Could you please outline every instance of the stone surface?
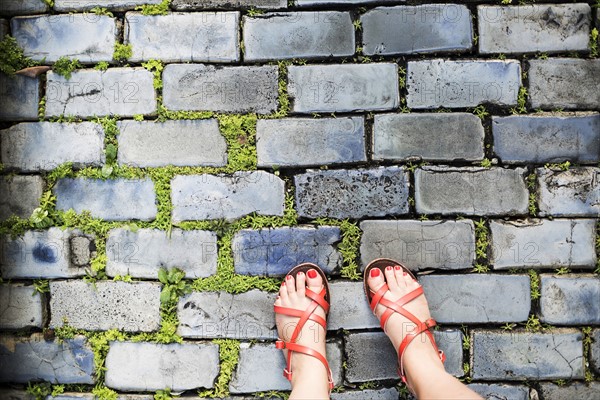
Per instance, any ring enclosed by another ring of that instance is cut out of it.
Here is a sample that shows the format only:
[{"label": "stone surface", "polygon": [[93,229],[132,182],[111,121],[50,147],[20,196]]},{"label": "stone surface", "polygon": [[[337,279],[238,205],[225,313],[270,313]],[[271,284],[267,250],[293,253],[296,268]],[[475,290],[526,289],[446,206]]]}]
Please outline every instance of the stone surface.
[{"label": "stone surface", "polygon": [[397,0],[295,0],[296,5],[301,6],[314,6],[340,4],[358,4],[379,3],[390,3],[397,2]]},{"label": "stone surface", "polygon": [[110,10],[122,11],[123,10],[133,9],[139,6],[147,4],[148,5],[155,5],[160,4],[162,0],[54,0],[54,5],[53,9],[60,12],[73,11],[81,11],[90,10],[96,7],[106,8]]},{"label": "stone surface", "polygon": [[24,51],[24,55],[35,60],[44,60],[44,63],[53,63],[62,57],[78,60],[82,63],[93,63],[112,60],[117,33],[115,19],[107,16],[85,13],[86,14],[48,15],[21,17],[16,17],[11,20],[11,31],[18,44]]},{"label": "stone surface", "polygon": [[284,182],[276,176],[263,171],[245,172],[235,172],[232,176],[199,175],[185,176],[177,176],[171,181],[172,193],[173,211],[172,215],[175,222],[190,220],[215,219],[235,219],[247,214],[256,213],[262,215],[283,215],[284,207]]},{"label": "stone surface", "polygon": [[476,106],[482,103],[489,103],[497,105],[516,105],[521,78],[521,70],[519,62],[515,60],[472,60],[456,61],[437,59],[420,61],[409,61],[407,71],[407,104],[409,108],[428,109],[442,107],[459,108]]},{"label": "stone surface", "polygon": [[600,91],[596,90],[600,82],[600,59],[589,60],[562,58],[552,58],[545,60],[529,60],[529,70],[528,74],[529,82],[529,99],[532,108],[553,109],[559,108],[570,109],[597,109],[600,102]]},{"label": "stone surface", "polygon": [[472,46],[472,34],[471,14],[467,6],[455,4],[427,4],[429,5],[409,6],[379,7],[372,9],[361,15],[360,20],[362,24],[363,36],[364,54],[369,55],[379,54],[384,55],[423,53],[449,51],[469,51]]},{"label": "stone surface", "polygon": [[0,329],[17,329],[33,327],[40,328],[44,327],[45,313],[45,295],[41,293],[37,293],[34,286],[25,286],[21,284],[0,284]]},{"label": "stone surface", "polygon": [[151,59],[159,59],[164,62],[208,62],[225,63],[239,61],[239,35],[238,31],[239,19],[239,12],[181,13],[170,13],[166,15],[153,15],[145,16],[138,12],[128,12],[125,19],[125,43],[133,45],[133,55],[129,60],[133,62],[147,61]]},{"label": "stone surface", "polygon": [[159,167],[171,165],[178,166],[210,166],[217,167],[227,165],[227,145],[225,139],[220,133],[217,119],[208,119],[206,120],[174,120],[162,122],[153,122],[121,121],[117,124],[119,128],[118,143],[118,163],[139,167]]},{"label": "stone surface", "polygon": [[581,216],[598,217],[600,210],[600,168],[571,168],[566,171],[540,168],[536,170],[538,187],[537,191],[539,211],[540,216]]},{"label": "stone surface", "polygon": [[68,325],[76,328],[88,330],[100,330],[119,329],[128,332],[148,332],[159,329],[160,323],[160,297],[161,285],[153,282],[126,282],[98,281],[93,285],[80,280],[70,280],[66,281],[50,281],[50,305],[51,315],[50,328],[62,327],[68,320]]},{"label": "stone surface", "polygon": [[[582,333],[574,330],[557,330],[550,333],[507,332],[479,331],[473,332],[473,354],[472,377],[477,380],[504,380],[508,381],[532,379],[536,380],[545,379],[582,379],[584,374],[584,360],[582,350]],[[497,356],[502,353],[502,357]]]},{"label": "stone surface", "polygon": [[56,209],[65,211],[73,208],[78,214],[86,210],[90,211],[92,216],[103,219],[120,221],[133,219],[149,221],[155,218],[157,211],[155,200],[154,184],[149,178],[141,179],[125,179],[121,178],[110,180],[106,180],[79,178],[63,178],[58,181],[53,190],[57,198]]},{"label": "stone surface", "polygon": [[260,9],[265,8],[270,8],[275,9],[287,7],[287,0],[172,0],[171,7],[175,10],[179,10],[184,11],[208,8],[256,8]]},{"label": "stone surface", "polygon": [[[462,160],[469,161],[482,160],[484,156],[484,131],[481,120],[475,115],[468,113],[402,113],[398,114],[377,114],[374,119],[373,134],[373,160],[412,160],[417,159],[429,161],[449,161]],[[438,128],[442,126],[444,127],[443,133]]]},{"label": "stone surface", "polygon": [[555,276],[543,274],[541,277],[540,320],[551,325],[600,325],[600,283],[600,277],[592,275],[577,275]]},{"label": "stone surface", "polygon": [[214,232],[198,230],[188,231],[173,229],[169,232],[153,229],[141,229],[134,232],[125,228],[119,228],[110,231],[106,244],[107,254],[106,272],[108,276],[127,275],[138,278],[157,279],[159,269],[163,268],[168,269],[177,268],[184,271],[186,277],[191,279],[210,276],[217,272],[217,237]]},{"label": "stone surface", "polygon": [[494,151],[504,163],[512,164],[523,163],[554,163],[567,161],[582,163],[592,163],[600,161],[600,113],[593,114],[557,115],[492,117],[492,127],[494,139]]},{"label": "stone surface", "polygon": [[434,269],[451,270],[471,268],[475,260],[475,233],[473,224],[470,220],[452,221],[383,220],[365,220],[360,223],[362,233],[360,250],[362,265],[366,266],[369,262],[377,258],[388,258],[401,261],[408,268],[414,271],[426,269]]},{"label": "stone surface", "polygon": [[381,167],[383,168],[347,170],[310,170],[294,177],[296,189],[296,201],[298,213],[301,217],[316,218],[321,217],[342,218],[360,218],[366,216],[402,215],[408,213],[408,200],[409,184],[408,174],[402,167]]},{"label": "stone surface", "polygon": [[307,59],[318,58],[352,56],[355,51],[354,29],[349,12],[325,11],[307,12],[267,13],[243,18],[244,56],[244,61],[260,61],[299,58]]},{"label": "stone surface", "polygon": [[307,65],[297,66],[293,65],[288,68],[288,91],[293,111],[300,113],[329,112],[348,112],[364,110],[374,111],[398,108],[399,100],[398,77],[398,65],[391,63],[369,63],[363,64]]},{"label": "stone surface", "polygon": [[225,292],[194,292],[179,299],[177,310],[180,323],[178,333],[184,337],[197,338],[210,338],[255,339],[273,339],[277,336],[273,311],[273,304],[275,300],[275,294],[261,291],[255,289],[250,291],[233,295]]},{"label": "stone surface", "polygon": [[278,67],[273,65],[255,66],[217,67],[213,65],[193,64],[172,64],[166,66],[163,72],[163,100],[166,107],[171,110],[202,110],[222,112],[268,114],[276,110],[278,93]]},{"label": "stone surface", "polygon": [[595,242],[594,236],[596,221],[591,219],[579,219],[575,220],[557,219],[552,221],[546,220],[512,221],[492,221],[490,224],[492,247],[490,262],[496,269],[523,268],[560,268],[560,267],[593,269],[596,265]]},{"label": "stone surface", "polygon": [[26,172],[49,171],[67,162],[71,162],[75,168],[82,168],[86,166],[100,166],[104,161],[104,134],[101,125],[89,122],[77,123],[62,123],[41,122],[37,123],[20,123],[0,132],[0,144],[1,154],[0,158],[5,168],[22,170]]},{"label": "stone surface", "polygon": [[10,33],[10,25],[9,20],[5,19],[0,19],[0,37],[3,38],[4,38],[4,36]]},{"label": "stone surface", "polygon": [[450,214],[485,215],[514,215],[527,214],[529,195],[523,177],[526,172],[524,168],[508,169],[501,168],[457,167],[433,166],[416,169],[415,175],[415,197],[417,213],[425,214],[438,213],[445,215]]},{"label": "stone surface", "polygon": [[0,15],[9,15],[7,16],[19,15],[38,14],[48,12],[48,6],[45,2],[38,0],[3,0],[0,4]]},{"label": "stone surface", "polygon": [[152,391],[163,390],[167,387],[176,392],[200,388],[212,388],[219,371],[219,346],[211,343],[160,344],[152,343],[118,342],[111,342],[106,361],[106,386],[114,389],[128,391]]},{"label": "stone surface", "polygon": [[329,282],[332,302],[327,322],[328,330],[347,329],[345,330],[356,329],[378,328],[380,325],[378,320],[373,314],[369,307],[364,291],[363,282],[339,281]]},{"label": "stone surface", "polygon": [[40,199],[43,193],[44,187],[44,182],[42,178],[36,175],[32,176],[18,176],[4,176],[0,178],[0,193],[2,193],[2,197],[0,197],[0,220],[4,220],[14,215],[20,218],[28,219],[31,215],[35,208],[39,206]]},{"label": "stone surface", "polygon": [[17,390],[1,388],[0,391],[0,398],[7,400],[37,400],[35,396],[26,392],[25,390]]},{"label": "stone surface", "polygon": [[[90,393],[64,392],[63,394],[56,396],[48,396],[45,400],[76,400],[81,399],[92,400],[96,400],[96,396]],[[116,400],[154,400],[154,395],[148,395],[126,394],[119,394],[116,398]]]},{"label": "stone surface", "polygon": [[315,166],[347,163],[366,162],[364,121],[364,117],[341,117],[339,118],[323,118],[315,119],[305,118],[259,119],[257,123],[257,154],[259,167]]},{"label": "stone surface", "polygon": [[395,388],[385,388],[381,389],[369,389],[359,390],[345,391],[337,393],[331,393],[330,400],[363,400],[367,399],[372,400],[397,400],[399,397],[399,391]]},{"label": "stone surface", "polygon": [[472,383],[468,385],[468,387],[486,399],[511,400],[529,400],[529,389],[525,386],[518,386],[499,384]]},{"label": "stone surface", "polygon": [[600,383],[597,381],[589,383],[573,382],[566,386],[559,386],[553,383],[545,382],[540,384],[540,391],[544,399],[561,400],[568,400],[572,399],[585,400],[594,400],[598,398],[598,393],[600,393]]},{"label": "stone surface", "polygon": [[9,76],[0,72],[0,121],[17,121],[38,120],[38,106],[41,98],[40,91],[40,78],[32,78],[22,75]]},{"label": "stone surface", "polygon": [[70,115],[78,117],[86,117],[110,115],[117,115],[123,117],[138,115],[153,115],[156,110],[156,96],[153,86],[153,77],[151,72],[141,67],[133,68],[111,68],[105,71],[86,69],[73,72],[71,78],[67,79],[51,71],[47,73],[46,96],[46,117],[65,115]]},{"label": "stone surface", "polygon": [[591,366],[595,371],[596,373],[600,372],[600,328],[596,328],[592,334],[593,342],[591,346],[590,361],[591,359]]},{"label": "stone surface", "polygon": [[576,51],[588,51],[591,16],[590,5],[583,3],[577,4],[554,4],[511,6],[496,6],[478,5],[478,14],[479,54],[504,53],[557,52]]},{"label": "stone surface", "polygon": [[45,381],[55,384],[95,384],[94,355],[84,336],[76,336],[72,339],[65,339],[61,344],[57,340],[45,341],[42,334],[33,334],[32,336],[19,338],[10,336],[0,336],[0,382],[13,382],[26,383],[30,381]]}]

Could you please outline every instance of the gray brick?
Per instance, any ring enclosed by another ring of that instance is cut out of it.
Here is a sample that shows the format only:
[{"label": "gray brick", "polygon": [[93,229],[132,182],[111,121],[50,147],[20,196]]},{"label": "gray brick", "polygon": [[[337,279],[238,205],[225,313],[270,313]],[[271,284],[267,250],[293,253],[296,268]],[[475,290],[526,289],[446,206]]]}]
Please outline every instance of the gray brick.
[{"label": "gray brick", "polygon": [[119,228],[110,231],[106,244],[107,252],[106,274],[110,276],[121,275],[129,275],[139,278],[157,279],[159,268],[178,268],[184,271],[186,278],[194,278],[207,277],[217,272],[217,237],[214,232],[198,230],[186,231],[175,229],[169,232],[152,229],[141,229],[134,232],[125,228]]},{"label": "gray brick", "polygon": [[40,78],[32,78],[22,75],[18,75],[10,76],[0,73],[0,120],[4,121],[8,120],[13,121],[38,120],[38,109],[40,98]]},{"label": "gray brick", "polygon": [[591,163],[600,161],[600,116],[597,112],[592,114],[557,114],[522,116],[492,117],[492,126],[494,138],[494,151],[504,163],[512,164],[521,163],[536,163],[559,162],[569,160],[581,163]]},{"label": "gray brick", "polygon": [[119,130],[118,141],[119,145],[118,154],[118,163],[139,167],[160,167],[169,165],[182,166],[210,166],[217,167],[227,165],[227,145],[224,138],[220,133],[217,119],[208,119],[206,120],[177,120],[161,122],[152,122],[122,121],[118,122]]},{"label": "gray brick", "polygon": [[489,103],[499,105],[516,105],[519,88],[521,81],[521,70],[519,62],[515,60],[486,60],[454,61],[438,59],[419,61],[409,61],[407,71],[407,104],[409,108],[428,109],[442,107],[459,108],[476,106],[482,103]]},{"label": "gray brick", "polygon": [[307,12],[267,13],[249,17],[245,16],[243,20],[244,34],[244,61],[262,61],[276,59],[305,58],[305,59],[318,58],[352,56],[355,51],[354,29],[349,12],[325,11]]},{"label": "gray brick", "polygon": [[235,219],[247,214],[256,213],[262,215],[283,215],[284,207],[284,182],[276,176],[263,171],[250,172],[242,171],[235,173],[231,176],[200,175],[190,176],[176,176],[172,181],[173,221],[212,219]]},{"label": "gray brick", "polygon": [[35,396],[26,392],[25,390],[16,390],[10,389],[0,388],[0,398],[7,400],[37,400]]},{"label": "gray brick", "polygon": [[541,297],[540,301],[541,313],[540,317],[541,321],[554,325],[600,325],[600,278],[593,275],[580,275],[573,275],[561,276],[541,275]]},{"label": "gray brick", "polygon": [[62,57],[68,57],[72,59],[77,59],[82,63],[93,63],[101,61],[111,61],[116,41],[117,30],[114,18],[93,14],[70,14],[68,15],[47,15],[24,17],[16,17],[11,20],[11,31],[18,44],[24,51],[24,55],[36,60],[42,60],[46,63],[53,63]]},{"label": "gray brick", "polygon": [[499,53],[561,52],[572,51],[588,51],[591,10],[589,5],[584,3],[577,4],[554,4],[511,6],[496,6],[478,5],[479,54]]},{"label": "gray brick", "polygon": [[210,62],[225,63],[239,61],[239,12],[181,13],[170,13],[166,15],[153,15],[145,16],[138,12],[128,12],[125,18],[125,42],[133,46],[133,55],[129,60],[133,62],[146,61],[152,59],[159,59],[165,62]]},{"label": "gray brick", "polygon": [[408,173],[402,168],[396,167],[349,170],[310,170],[294,177],[296,189],[296,201],[298,212],[301,217],[315,218],[319,217],[346,218],[360,218],[366,216],[402,215],[408,213],[408,198],[409,186]]},{"label": "gray brick", "polygon": [[160,324],[160,298],[161,285],[153,282],[126,282],[98,281],[94,285],[78,280],[70,280],[68,281],[51,281],[50,286],[50,302],[51,316],[50,327],[55,328],[65,325],[65,318],[69,326],[76,328],[88,330],[99,330],[120,329],[129,332],[149,332],[158,329]]},{"label": "gray brick", "polygon": [[417,212],[422,214],[439,213],[445,215],[454,213],[472,215],[512,215],[527,214],[529,195],[523,177],[526,170],[522,168],[515,169],[466,167],[462,168],[441,166],[419,168],[415,173],[415,199]]},{"label": "gray brick", "polygon": [[573,399],[584,400],[593,400],[598,398],[598,393],[600,393],[600,383],[598,381],[586,383],[578,382],[572,382],[567,386],[560,386],[548,382],[540,383],[540,393],[544,396],[543,399],[562,400],[569,400]]},{"label": "gray brick", "polygon": [[183,297],[179,300],[177,311],[180,323],[178,333],[184,337],[201,338],[265,339],[272,339],[276,337],[275,324],[273,305],[275,301],[275,294],[256,290],[233,295],[225,292],[194,292]]},{"label": "gray brick", "polygon": [[268,114],[276,110],[278,93],[278,67],[273,65],[257,66],[218,67],[213,65],[191,64],[172,64],[166,66],[163,72],[163,100],[166,107],[171,110],[203,110],[223,112]]},{"label": "gray brick", "polygon": [[328,165],[344,163],[366,162],[364,121],[364,117],[324,118],[315,119],[305,118],[259,119],[257,123],[257,151],[259,167],[313,166]]},{"label": "gray brick", "polygon": [[7,15],[9,16],[18,15],[39,14],[47,12],[49,8],[45,2],[38,0],[3,0],[0,4],[0,15]]},{"label": "gray brick", "polygon": [[303,262],[309,262],[317,264],[328,274],[336,273],[342,262],[341,256],[337,249],[337,245],[341,240],[340,228],[331,226],[321,226],[317,227],[287,227],[257,230],[245,229],[238,232],[234,237],[232,243],[236,273],[245,275],[274,276],[283,276],[294,266]]},{"label": "gray brick", "polygon": [[396,400],[399,398],[399,394],[398,389],[394,387],[395,388],[370,389],[346,391],[335,393],[331,393],[331,400],[363,400],[367,399],[372,400]]},{"label": "gray brick", "polygon": [[73,208],[78,214],[88,209],[94,217],[109,220],[127,220],[131,219],[146,220],[151,220],[155,218],[157,211],[157,207],[155,203],[155,195],[153,182],[149,179],[122,179],[106,180],[79,178],[65,178],[58,181],[53,190],[57,198],[56,209],[65,211]]},{"label": "gray brick", "polygon": [[579,331],[563,329],[558,329],[550,333],[506,332],[492,331],[475,331],[473,335],[472,378],[478,380],[504,380],[509,381],[533,379],[582,379],[584,374],[584,360],[582,350],[582,336]]},{"label": "gray brick", "polygon": [[4,336],[0,338],[0,382],[11,382],[26,383],[30,381],[45,381],[55,384],[95,384],[94,354],[87,343],[87,338],[77,335],[72,339],[67,339],[60,343],[58,340],[46,341],[40,332],[29,337],[18,337]]},{"label": "gray brick", "polygon": [[3,195],[0,199],[0,220],[4,220],[14,215],[20,218],[28,219],[31,215],[35,208],[39,207],[39,202],[44,190],[44,180],[39,176],[20,176],[4,176],[0,178],[0,191]]},{"label": "gray brick", "polygon": [[[462,160],[469,161],[482,160],[484,156],[484,131],[481,120],[473,114],[467,113],[405,113],[400,114],[377,114],[374,119],[373,136],[373,160],[411,160],[418,159],[430,161],[447,161]],[[443,125],[444,133],[439,135],[439,129]]]},{"label": "gray brick", "polygon": [[494,384],[474,383],[468,385],[468,387],[486,399],[494,399],[529,400],[529,389],[525,386],[517,386],[501,384]]},{"label": "gray brick", "polygon": [[329,112],[347,112],[365,110],[377,111],[397,108],[399,103],[398,66],[392,63],[370,63],[364,64],[307,65],[301,66],[289,66],[288,71],[288,91],[293,111],[300,113]]},{"label": "gray brick", "polygon": [[374,316],[369,307],[364,291],[362,282],[340,281],[335,281],[330,283],[331,296],[333,300],[328,318],[328,330],[347,329],[345,330],[376,328],[380,327],[378,319]]},{"label": "gray brick", "polygon": [[0,19],[0,37],[4,38],[4,36],[10,33],[10,25],[8,20],[6,19]]},{"label": "gray brick", "polygon": [[572,168],[567,171],[559,171],[542,168],[536,170],[538,178],[538,188],[537,193],[538,197],[539,215],[542,216],[550,215],[557,216],[582,216],[597,217],[600,213],[600,168]]},{"label": "gray brick", "polygon": [[471,49],[473,36],[470,11],[466,6],[455,4],[383,7],[379,7],[369,10],[360,17],[362,24],[363,34],[364,54],[370,55],[377,54],[383,55],[425,53],[447,51],[467,51]]},{"label": "gray brick", "polygon": [[207,9],[220,8],[253,8],[262,9],[267,8],[274,9],[287,8],[287,0],[172,0],[171,6],[174,10],[183,11],[195,10],[209,8]]},{"label": "gray brick", "polygon": [[295,0],[296,5],[301,6],[315,6],[326,5],[341,4],[345,5],[350,4],[357,4],[380,3],[391,3],[398,2],[398,0]]},{"label": "gray brick", "polygon": [[[90,393],[66,392],[57,396],[50,396],[46,397],[46,400],[76,400],[81,399],[92,400],[96,400],[97,398],[94,394]],[[119,394],[116,398],[116,400],[154,400],[154,395],[148,395],[126,394]],[[187,397],[180,397],[183,398],[189,398]]]},{"label": "gray brick", "polygon": [[89,122],[77,123],[62,123],[41,122],[37,123],[23,123],[11,126],[10,128],[0,132],[1,161],[8,170],[13,168],[28,172],[49,171],[67,162],[71,162],[75,168],[81,168],[87,166],[100,166],[104,161],[104,134],[101,125]]},{"label": "gray brick", "polygon": [[45,295],[41,293],[36,293],[34,286],[25,286],[21,284],[2,284],[0,287],[0,329],[17,329],[33,327],[41,328],[44,326],[45,314]]},{"label": "gray brick", "polygon": [[106,360],[106,385],[110,388],[127,391],[151,391],[162,390],[167,387],[176,392],[200,388],[212,388],[219,371],[219,346],[211,343],[160,344],[152,343],[118,342],[111,342]]},{"label": "gray brick", "polygon": [[594,245],[595,220],[574,220],[558,219],[550,221],[533,219],[525,221],[492,221],[490,225],[492,237],[492,252],[490,260],[495,269],[522,268],[557,268],[561,267],[594,269],[596,262],[596,257]]},{"label": "gray brick", "polygon": [[470,220],[452,221],[379,220],[368,220],[361,222],[360,227],[363,232],[360,250],[362,265],[367,265],[371,260],[381,257],[401,260],[410,270],[434,269],[451,270],[471,268],[475,260],[475,237],[473,224]]},{"label": "gray brick", "polygon": [[467,274],[465,275],[430,275],[421,277],[420,281],[427,298],[433,318],[440,323],[498,323],[527,321],[531,305],[529,277],[516,275]]},{"label": "gray brick", "polygon": [[600,60],[591,60],[560,58],[551,58],[546,60],[531,60],[528,74],[529,82],[529,99],[532,108],[553,109],[559,108],[570,109],[596,109],[600,103],[600,91],[596,90],[600,82]]},{"label": "gray brick", "polygon": [[600,328],[598,328],[593,331],[592,335],[593,341],[591,345],[591,351],[590,356],[591,364],[591,368],[595,370],[597,374],[600,370]]},{"label": "gray brick", "polygon": [[90,10],[95,7],[99,7],[106,8],[110,10],[120,11],[132,9],[145,4],[152,5],[160,4],[162,0],[54,0],[54,10],[59,12],[78,11],[83,11]]}]

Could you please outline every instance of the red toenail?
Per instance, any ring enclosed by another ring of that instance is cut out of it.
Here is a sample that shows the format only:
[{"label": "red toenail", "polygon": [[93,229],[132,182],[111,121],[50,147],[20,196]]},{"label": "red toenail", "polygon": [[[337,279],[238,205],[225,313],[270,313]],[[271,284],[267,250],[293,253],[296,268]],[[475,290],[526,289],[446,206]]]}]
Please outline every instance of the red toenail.
[{"label": "red toenail", "polygon": [[396,270],[400,270],[401,269],[400,266],[395,266],[395,267]]},{"label": "red toenail", "polygon": [[403,271],[403,276],[406,276],[407,275],[406,271]]},{"label": "red toenail", "polygon": [[377,268],[373,268],[372,270],[371,268],[370,275],[373,279],[374,278],[379,276],[381,271]]},{"label": "red toenail", "polygon": [[285,286],[285,281],[283,281],[281,285],[281,286]]},{"label": "red toenail", "polygon": [[289,274],[287,277],[288,280],[291,280],[292,278],[291,274],[290,276]]},{"label": "red toenail", "polygon": [[393,268],[391,266],[387,266],[386,269],[388,271],[392,271]]},{"label": "red toenail", "polygon": [[304,275],[304,273],[300,271],[300,273],[299,271],[297,275]]},{"label": "red toenail", "polygon": [[309,270],[307,273],[308,277],[312,279],[316,278],[317,276],[317,272],[314,270]]}]

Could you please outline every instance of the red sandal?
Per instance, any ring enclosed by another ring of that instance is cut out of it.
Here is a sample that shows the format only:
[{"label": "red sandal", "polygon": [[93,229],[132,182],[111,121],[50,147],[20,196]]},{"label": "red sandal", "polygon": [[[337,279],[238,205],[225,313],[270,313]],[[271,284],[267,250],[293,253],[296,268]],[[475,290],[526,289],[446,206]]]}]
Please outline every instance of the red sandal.
[{"label": "red sandal", "polygon": [[334,384],[330,367],[324,355],[306,346],[300,345],[296,343],[301,331],[305,324],[309,319],[319,324],[326,330],[326,320],[317,315],[312,315],[319,306],[323,308],[327,316],[329,311],[330,293],[327,278],[323,271],[317,265],[309,263],[302,263],[293,268],[286,276],[290,275],[294,277],[300,272],[306,273],[308,270],[313,269],[317,271],[323,280],[323,289],[317,294],[306,287],[306,296],[313,300],[310,306],[305,311],[279,306],[274,306],[274,310],[276,314],[281,314],[300,318],[294,330],[291,338],[289,342],[285,342],[280,337],[276,342],[276,349],[288,349],[287,365],[283,372],[283,376],[291,381],[292,377],[291,362],[293,352],[302,353],[316,358],[324,364],[328,374],[329,390],[333,389]]},{"label": "red sandal", "polygon": [[367,280],[371,270],[375,268],[381,270],[382,274],[387,266],[400,267],[416,281],[415,275],[403,265],[393,260],[381,258],[375,260],[368,264],[364,271],[364,289],[371,309],[375,315],[376,305],[382,305],[387,308],[382,315],[380,322],[381,328],[385,331],[385,326],[392,314],[398,313],[407,318],[416,325],[414,331],[407,334],[400,344],[398,352],[398,373],[401,378],[403,383],[407,384],[406,377],[402,363],[402,359],[404,352],[407,347],[419,334],[424,333],[429,336],[430,340],[439,356],[443,364],[446,358],[443,351],[439,350],[437,346],[433,335],[429,329],[436,325],[436,321],[432,318],[422,322],[415,316],[403,307],[406,304],[417,298],[419,295],[423,294],[423,290],[421,286],[393,302],[382,297],[389,289],[386,282],[376,293],[372,292],[368,285]]}]

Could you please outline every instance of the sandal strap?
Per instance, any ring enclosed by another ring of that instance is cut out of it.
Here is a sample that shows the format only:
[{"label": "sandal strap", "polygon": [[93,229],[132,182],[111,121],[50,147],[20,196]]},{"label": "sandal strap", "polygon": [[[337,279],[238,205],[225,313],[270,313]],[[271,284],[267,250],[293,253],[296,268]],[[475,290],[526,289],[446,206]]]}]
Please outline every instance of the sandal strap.
[{"label": "sandal strap", "polygon": [[319,352],[313,349],[306,346],[300,345],[296,343],[286,342],[280,339],[276,341],[276,349],[288,349],[288,361],[286,368],[284,369],[283,376],[287,378],[285,379],[292,380],[291,361],[291,355],[289,352],[296,352],[308,355],[318,359],[325,366],[328,376],[328,382],[330,391],[334,387],[334,383],[332,377],[332,373],[328,363],[325,357]]},{"label": "sandal strap", "polygon": [[[275,313],[280,314],[301,318],[305,311],[279,306],[274,306]],[[326,320],[319,316],[312,313],[308,319],[313,321],[317,323],[326,329]]]}]

